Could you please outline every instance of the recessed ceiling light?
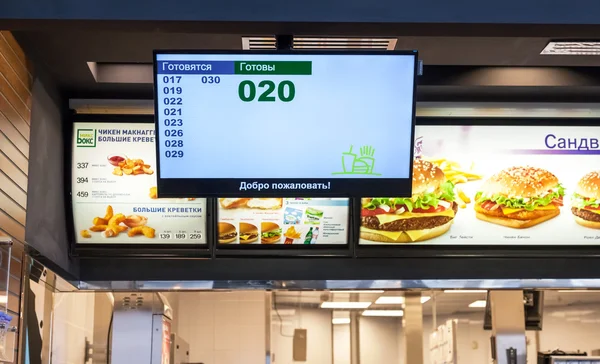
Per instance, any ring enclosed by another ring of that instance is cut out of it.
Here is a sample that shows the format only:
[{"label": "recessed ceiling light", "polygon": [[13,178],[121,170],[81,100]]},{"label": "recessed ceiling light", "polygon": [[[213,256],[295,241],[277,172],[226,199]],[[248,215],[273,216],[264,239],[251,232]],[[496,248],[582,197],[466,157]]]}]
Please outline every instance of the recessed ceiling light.
[{"label": "recessed ceiling light", "polygon": [[[382,296],[377,299],[375,303],[378,304],[404,304],[405,302],[405,297],[401,296]],[[422,296],[421,299],[421,303],[424,303],[430,300],[430,296]]]},{"label": "recessed ceiling light", "polygon": [[469,294],[473,294],[477,293],[480,294],[487,293],[487,290],[462,290],[458,289],[456,290],[444,290],[444,293],[448,293],[450,294],[454,293]]},{"label": "recessed ceiling light", "polygon": [[329,302],[324,302],[321,304],[321,308],[338,309],[363,309],[368,308],[371,304],[371,302],[337,302],[327,301]]},{"label": "recessed ceiling light", "polygon": [[600,55],[600,41],[550,41],[542,51],[540,54],[543,55],[586,55],[595,56]]},{"label": "recessed ceiling light", "polygon": [[350,324],[351,320],[350,318],[333,318],[332,320],[332,324]]},{"label": "recessed ceiling light", "polygon": [[330,291],[330,292],[335,294],[340,293],[352,294],[353,293],[374,294],[380,294],[386,292],[382,290],[332,290],[334,291]]},{"label": "recessed ceiling light", "polygon": [[403,315],[403,310],[367,310],[362,313],[363,316],[382,317],[402,317]]},{"label": "recessed ceiling light", "polygon": [[486,300],[478,300],[473,302],[467,307],[474,308],[485,308],[486,306]]}]

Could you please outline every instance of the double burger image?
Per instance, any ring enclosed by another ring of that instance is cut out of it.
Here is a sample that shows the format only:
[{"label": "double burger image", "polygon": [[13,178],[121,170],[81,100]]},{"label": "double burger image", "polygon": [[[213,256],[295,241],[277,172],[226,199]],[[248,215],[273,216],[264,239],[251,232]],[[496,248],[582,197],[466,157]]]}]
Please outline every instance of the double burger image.
[{"label": "double burger image", "polygon": [[428,240],[446,233],[450,228],[458,209],[454,186],[446,177],[443,171],[433,163],[420,159],[415,159],[413,165],[412,196],[407,198],[362,198],[360,239],[376,242],[395,243],[408,243]]},{"label": "double burger image", "polygon": [[600,230],[600,171],[594,171],[587,174],[581,178],[576,187],[575,192],[572,198],[572,211],[575,221],[579,224],[586,227]]},{"label": "double burger image", "polygon": [[513,228],[521,229],[531,227],[556,217],[560,214],[560,208],[563,204],[564,189],[555,175],[546,170],[533,167],[510,167],[497,173],[484,182],[475,197],[475,209],[477,218],[484,221]]}]

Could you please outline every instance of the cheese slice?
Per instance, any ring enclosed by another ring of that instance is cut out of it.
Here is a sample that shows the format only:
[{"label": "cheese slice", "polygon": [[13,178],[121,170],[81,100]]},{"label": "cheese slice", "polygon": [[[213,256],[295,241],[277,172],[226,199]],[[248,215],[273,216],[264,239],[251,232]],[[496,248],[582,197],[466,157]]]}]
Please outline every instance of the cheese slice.
[{"label": "cheese slice", "polygon": [[401,214],[386,214],[376,215],[379,220],[380,224],[384,224],[399,220],[411,218],[440,216],[454,218],[454,211],[451,209],[447,209],[441,212],[427,213],[417,213],[405,212]]},{"label": "cheese slice", "polygon": [[396,241],[404,232],[400,231],[400,232],[385,231],[381,230],[377,230],[369,229],[365,227],[361,227],[361,231],[377,234],[384,236],[392,240]]},{"label": "cheese slice", "polygon": [[585,208],[584,208],[585,210],[593,213],[600,214],[600,210],[593,210]]},{"label": "cheese slice", "polygon": [[420,238],[425,235],[430,231],[428,230],[407,230],[409,231],[405,231],[405,232],[410,238],[413,242],[418,240]]},{"label": "cheese slice", "polygon": [[[525,210],[524,208],[512,208],[502,207],[502,212],[506,215]],[[558,208],[554,205],[550,204],[551,205],[543,206],[539,206],[534,209],[535,210],[553,210]]]}]

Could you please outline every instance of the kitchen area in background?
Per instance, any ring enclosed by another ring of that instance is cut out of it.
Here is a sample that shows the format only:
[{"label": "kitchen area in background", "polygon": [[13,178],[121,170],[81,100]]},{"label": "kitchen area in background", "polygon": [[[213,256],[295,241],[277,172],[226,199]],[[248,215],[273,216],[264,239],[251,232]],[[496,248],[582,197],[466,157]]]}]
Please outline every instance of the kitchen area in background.
[{"label": "kitchen area in background", "polygon": [[[418,293],[422,315],[416,319],[421,321],[422,358],[424,364],[483,364],[492,362],[491,330],[485,329],[487,290],[434,290],[412,291],[386,290],[273,291],[255,290],[235,290],[231,291],[107,292],[87,292],[83,291],[55,293],[51,347],[52,363],[107,363],[107,352],[111,363],[132,363],[131,350],[135,346],[138,358],[148,354],[149,363],[155,363],[156,355],[164,359],[156,363],[186,364],[261,364],[265,363],[282,364],[302,363],[313,364],[409,364],[407,357],[407,320],[415,319],[407,305],[407,298]],[[538,310],[542,314],[526,332],[527,364],[551,362],[538,360],[538,355],[584,356],[579,363],[600,363],[600,290],[542,290],[543,300]],[[162,330],[154,331],[157,316]],[[157,355],[155,342],[164,343]],[[129,352],[122,351],[126,344]],[[139,330],[145,325],[149,330]]]}]

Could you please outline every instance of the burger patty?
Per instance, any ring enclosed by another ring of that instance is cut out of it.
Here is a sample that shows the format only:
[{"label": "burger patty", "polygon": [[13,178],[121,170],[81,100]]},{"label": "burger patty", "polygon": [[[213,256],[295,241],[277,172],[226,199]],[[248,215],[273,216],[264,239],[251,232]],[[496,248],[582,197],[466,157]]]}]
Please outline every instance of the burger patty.
[{"label": "burger patty", "polygon": [[584,209],[580,209],[575,207],[572,207],[571,212],[576,216],[584,220],[595,222],[600,222],[600,215],[590,211]]},{"label": "burger patty", "polygon": [[502,208],[498,208],[493,210],[488,210],[483,208],[480,204],[476,204],[474,208],[476,212],[489,216],[495,217],[512,219],[519,220],[533,220],[549,215],[556,214],[556,210],[535,210],[531,211],[523,210],[516,212],[508,214],[504,214]]},{"label": "burger patty", "polygon": [[219,239],[224,239],[222,240],[234,238],[237,236],[237,232],[232,232],[232,233],[221,235],[220,234]]},{"label": "burger patty", "polygon": [[[364,227],[375,230],[391,231],[392,232],[414,230],[421,230],[434,228],[445,224],[452,220],[452,217],[441,216],[419,217],[398,220],[385,224],[381,224],[377,216],[363,216],[361,219],[361,225]],[[458,203],[453,203],[452,208],[455,214],[458,212]]]}]

